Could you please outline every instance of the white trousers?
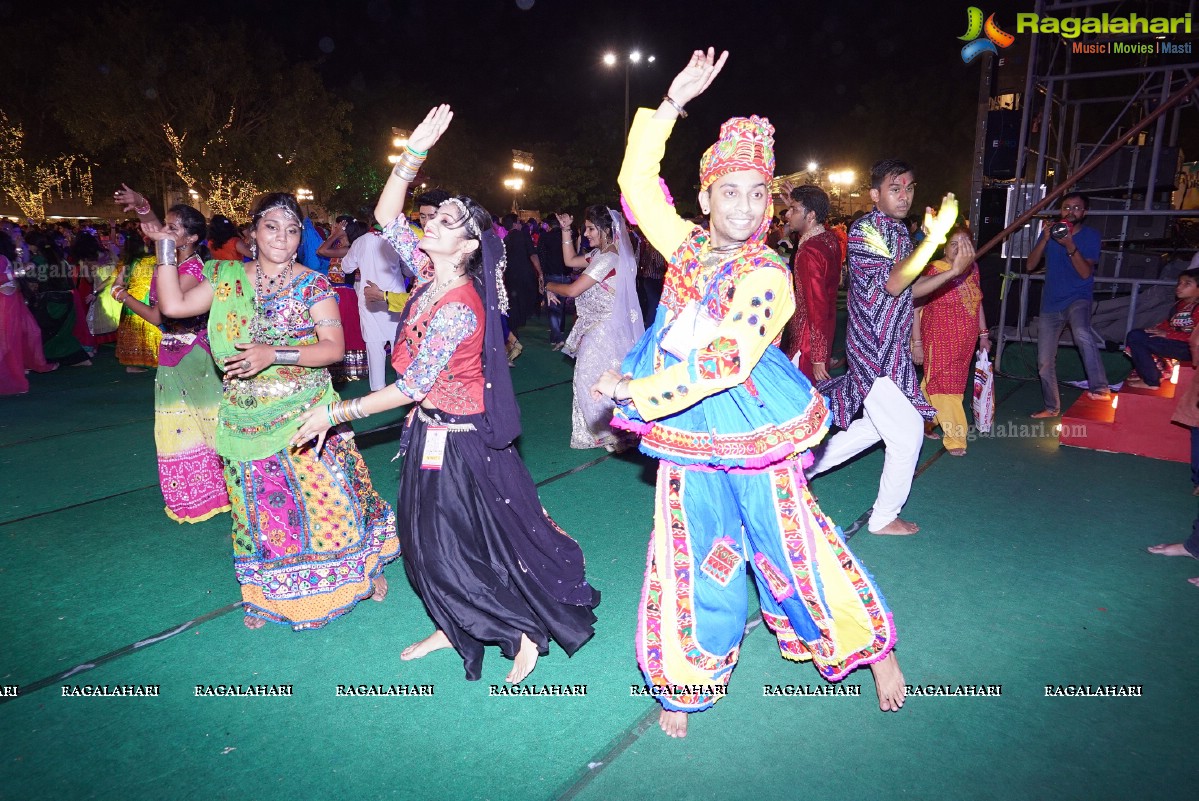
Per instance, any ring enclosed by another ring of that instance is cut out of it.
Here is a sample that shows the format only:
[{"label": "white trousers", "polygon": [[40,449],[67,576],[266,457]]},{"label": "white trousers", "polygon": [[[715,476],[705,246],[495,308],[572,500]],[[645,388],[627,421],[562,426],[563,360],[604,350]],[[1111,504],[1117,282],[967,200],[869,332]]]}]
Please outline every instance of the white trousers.
[{"label": "white trousers", "polygon": [[808,476],[816,476],[845,462],[881,440],[885,446],[884,464],[877,498],[868,523],[869,530],[877,531],[896,519],[908,498],[923,442],[923,418],[894,382],[888,376],[876,378],[865,399],[861,416],[853,421],[848,428],[834,435],[816,453],[816,460],[806,472]]},{"label": "white trousers", "polygon": [[389,359],[386,349],[387,342],[366,340],[365,347],[367,356],[369,385],[372,392],[383,388],[387,385],[386,376],[386,369],[389,363]]}]

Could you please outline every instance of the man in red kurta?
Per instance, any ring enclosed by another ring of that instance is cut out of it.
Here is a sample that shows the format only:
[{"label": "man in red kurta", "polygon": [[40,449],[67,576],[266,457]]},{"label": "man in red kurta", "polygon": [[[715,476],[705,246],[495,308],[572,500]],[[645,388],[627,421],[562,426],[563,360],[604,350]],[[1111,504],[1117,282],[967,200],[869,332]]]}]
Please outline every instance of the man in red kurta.
[{"label": "man in red kurta", "polygon": [[783,350],[792,360],[799,353],[798,367],[813,383],[829,379],[828,367],[831,347],[835,332],[837,294],[841,276],[842,250],[835,233],[823,227],[829,213],[829,197],[817,186],[806,185],[792,189],[788,198],[790,210],[787,226],[798,238],[791,265],[796,298],[796,311],[783,334]]}]

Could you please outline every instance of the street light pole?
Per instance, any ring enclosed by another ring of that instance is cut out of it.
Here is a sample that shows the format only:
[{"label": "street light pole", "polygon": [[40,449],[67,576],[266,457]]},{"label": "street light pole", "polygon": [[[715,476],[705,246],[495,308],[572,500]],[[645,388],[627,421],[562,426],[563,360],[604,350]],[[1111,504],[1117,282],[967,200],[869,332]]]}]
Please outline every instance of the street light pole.
[{"label": "street light pole", "polygon": [[630,127],[630,95],[629,72],[629,67],[630,61],[626,59],[624,67],[624,124],[625,140],[627,145],[628,132]]},{"label": "street light pole", "polygon": [[[630,65],[640,63],[642,58],[640,51],[635,50],[628,53],[624,60],[624,130],[626,144],[630,125]],[[615,53],[609,52],[604,55],[603,60],[606,65],[614,66],[618,59]],[[647,64],[655,61],[656,57],[651,55],[646,58]]]}]

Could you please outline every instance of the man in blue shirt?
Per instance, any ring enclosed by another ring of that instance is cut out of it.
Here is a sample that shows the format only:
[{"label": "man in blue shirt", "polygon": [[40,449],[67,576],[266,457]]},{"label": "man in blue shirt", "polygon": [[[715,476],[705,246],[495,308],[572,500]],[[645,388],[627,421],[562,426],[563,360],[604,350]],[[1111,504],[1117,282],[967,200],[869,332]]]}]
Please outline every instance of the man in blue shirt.
[{"label": "man in blue shirt", "polygon": [[1100,353],[1103,343],[1091,326],[1094,271],[1100,257],[1101,240],[1098,231],[1083,224],[1088,206],[1087,198],[1077,193],[1069,193],[1062,199],[1061,218],[1067,225],[1061,236],[1051,236],[1050,230],[1056,223],[1044,227],[1027,260],[1026,269],[1031,271],[1039,265],[1044,255],[1046,262],[1046,276],[1041,302],[1038,332],[1038,367],[1045,407],[1031,415],[1034,419],[1060,416],[1061,408],[1056,373],[1056,360],[1058,344],[1063,328],[1068,324],[1075,344],[1081,355],[1088,381],[1088,397],[1098,400],[1111,396]]}]

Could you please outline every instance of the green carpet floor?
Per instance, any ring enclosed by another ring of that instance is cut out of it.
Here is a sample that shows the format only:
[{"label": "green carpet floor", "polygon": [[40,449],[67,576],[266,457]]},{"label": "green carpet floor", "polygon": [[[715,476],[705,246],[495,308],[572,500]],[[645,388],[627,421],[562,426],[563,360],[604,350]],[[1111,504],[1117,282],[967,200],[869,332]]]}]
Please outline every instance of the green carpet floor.
[{"label": "green carpet floor", "polygon": [[[1196,510],[1185,465],[1062,447],[1025,416],[1041,404],[1038,384],[1000,378],[997,423],[1009,436],[977,437],[965,459],[950,458],[929,440],[905,516],[923,526],[915,538],[853,537],[852,547],[878,580],[896,618],[901,665],[912,685],[1000,685],[999,697],[912,697],[898,715],[879,713],[868,674],[846,679],[861,697],[765,697],[763,685],[823,685],[812,666],[782,661],[772,636],[752,619],[728,699],[692,719],[688,738],[670,741],[656,729],[656,706],[629,693],[639,682],[632,639],[651,514],[653,466],[638,456],[568,449],[572,367],[531,327],[514,375],[526,432],[518,445],[549,511],[585,548],[590,580],[604,592],[595,639],[570,660],[556,647],[538,665],[532,684],[587,685],[584,697],[490,696],[510,664],[489,650],[481,683],[467,683],[452,651],[401,664],[397,652],[431,627],[397,563],[386,603],[361,603],[352,613],[313,633],[242,627],[225,518],[183,527],[165,518],[155,473],[150,374],[126,375],[106,350],[92,367],[33,376],[30,395],[0,401],[0,602],[0,687],[23,686],[20,697],[0,697],[0,799],[683,799],[749,799],[835,796],[928,799],[1167,799],[1199,797],[1199,775],[1186,758],[1199,702],[1189,674],[1199,662],[1199,639],[1187,621],[1199,605],[1199,591],[1183,580],[1199,573],[1194,561],[1149,556],[1144,545],[1185,538]],[[882,455],[876,450],[813,484],[824,509],[846,527],[868,509],[877,490]],[[360,422],[360,443],[380,492],[395,497],[397,414]],[[195,686],[213,684],[291,684],[291,698],[196,698]],[[64,698],[62,685],[159,684],[158,698]],[[337,684],[433,684],[433,697],[338,698]],[[1141,698],[1044,697],[1046,684],[1139,685]],[[1025,376],[1029,353],[1011,349],[1004,371]],[[48,684],[45,679],[108,655],[97,667]],[[1062,379],[1082,373],[1063,349]],[[1113,378],[1128,368],[1117,355],[1107,355]],[[131,648],[136,643],[184,627],[180,633]]]}]

